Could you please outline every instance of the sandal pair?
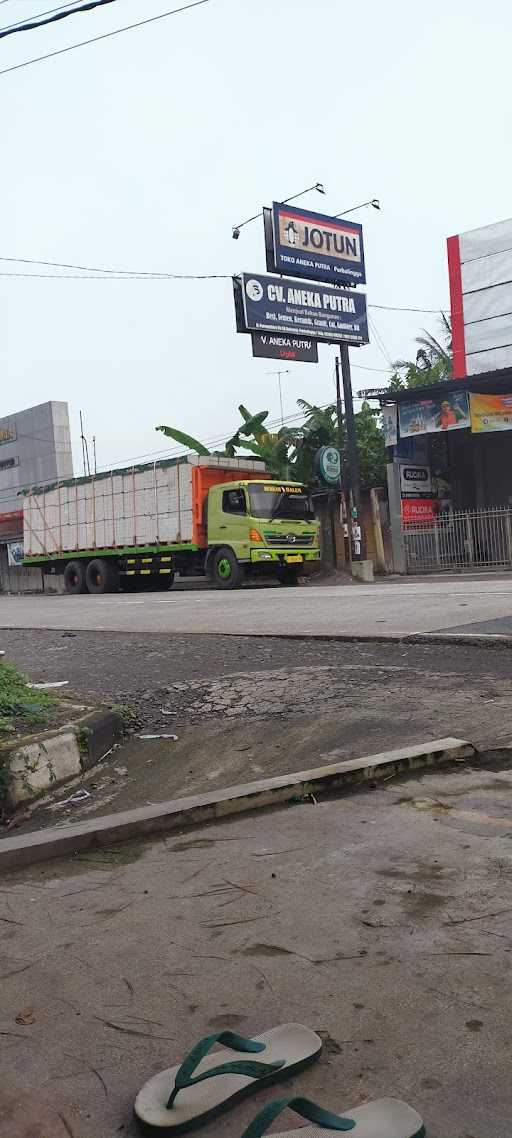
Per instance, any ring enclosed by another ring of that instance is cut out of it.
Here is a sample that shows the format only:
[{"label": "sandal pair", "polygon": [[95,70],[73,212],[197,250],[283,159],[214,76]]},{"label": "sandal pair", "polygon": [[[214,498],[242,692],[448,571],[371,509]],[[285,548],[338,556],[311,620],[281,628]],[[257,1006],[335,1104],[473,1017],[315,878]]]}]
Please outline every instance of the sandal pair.
[{"label": "sandal pair", "polygon": [[[322,1051],[322,1041],[314,1031],[300,1024],[285,1024],[249,1039],[227,1031],[206,1037],[191,1050],[183,1062],[154,1076],[142,1087],[135,1101],[135,1117],[143,1133],[154,1137],[184,1134],[214,1119],[257,1090],[299,1073],[315,1061]],[[337,1138],[340,1132],[352,1132],[352,1138],[425,1138],[425,1129],[421,1117],[407,1104],[391,1098],[384,1098],[355,1108],[340,1115],[327,1111],[305,1098],[294,1096],[267,1103],[240,1138],[264,1138],[267,1129],[284,1109],[292,1110],[313,1125],[275,1135],[271,1138]],[[211,1052],[212,1047],[219,1042],[230,1050]],[[233,1058],[233,1052],[252,1056],[245,1059]]]}]

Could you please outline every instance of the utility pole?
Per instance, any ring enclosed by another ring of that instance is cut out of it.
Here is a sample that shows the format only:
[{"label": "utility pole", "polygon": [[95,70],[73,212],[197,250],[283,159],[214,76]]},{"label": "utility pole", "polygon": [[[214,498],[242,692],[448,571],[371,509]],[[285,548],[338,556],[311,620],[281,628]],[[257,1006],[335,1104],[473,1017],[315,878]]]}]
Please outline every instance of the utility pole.
[{"label": "utility pole", "polygon": [[363,537],[361,521],[361,491],[355,420],[354,414],[349,353],[348,343],[341,343],[340,348],[340,357],[344,396],[345,414],[345,422],[347,445],[349,495],[351,518],[349,522],[349,530],[352,536],[351,545],[353,561],[363,561],[365,556],[363,544]]},{"label": "utility pole", "polygon": [[282,391],[281,376],[290,373],[290,369],[283,369],[272,372],[266,373],[269,375],[277,375],[278,379],[279,391],[280,406],[281,416],[281,423],[284,427],[284,413]]},{"label": "utility pole", "polygon": [[336,355],[335,363],[336,401],[337,423],[337,439],[340,456],[340,521],[342,526],[344,558],[345,564],[349,564],[351,559],[351,547],[349,534],[348,497],[348,483],[346,453],[343,435],[343,408],[340,385],[340,360]]}]

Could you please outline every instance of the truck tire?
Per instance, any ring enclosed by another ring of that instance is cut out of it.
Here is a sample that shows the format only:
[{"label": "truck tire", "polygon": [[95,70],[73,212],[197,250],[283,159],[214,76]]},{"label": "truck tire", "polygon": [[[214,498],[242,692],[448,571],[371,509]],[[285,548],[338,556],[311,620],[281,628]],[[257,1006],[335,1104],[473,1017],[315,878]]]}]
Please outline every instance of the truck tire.
[{"label": "truck tire", "polygon": [[96,558],[89,562],[86,572],[86,582],[88,591],[93,595],[114,592],[118,589],[119,583],[117,566],[106,559]]},{"label": "truck tire", "polygon": [[232,549],[225,547],[221,547],[215,551],[215,554],[210,562],[212,578],[216,588],[226,590],[240,587],[243,582],[245,575],[244,567],[239,563]]},{"label": "truck tire", "polygon": [[291,567],[285,567],[280,568],[277,575],[278,580],[283,586],[293,587],[298,585],[298,578],[299,574],[298,570]]},{"label": "truck tire", "polygon": [[64,570],[64,583],[67,594],[78,595],[87,593],[86,574],[86,568],[85,563],[81,560],[75,560],[67,563]]}]

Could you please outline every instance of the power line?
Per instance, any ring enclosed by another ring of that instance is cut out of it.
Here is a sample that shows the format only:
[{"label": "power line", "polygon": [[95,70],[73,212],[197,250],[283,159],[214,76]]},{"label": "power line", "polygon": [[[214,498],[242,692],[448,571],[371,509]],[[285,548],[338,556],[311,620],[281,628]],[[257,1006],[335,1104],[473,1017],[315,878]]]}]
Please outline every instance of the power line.
[{"label": "power line", "polygon": [[0,71],[0,76],[17,70],[47,59],[58,56],[74,49],[94,43],[135,28],[149,24],[162,19],[205,4],[210,2],[210,0],[193,0],[193,2],[180,7],[123,27],[112,31],[69,46],[59,50],[47,53],[41,56],[4,69]]},{"label": "power line", "polygon": [[[69,0],[68,4],[64,4],[52,9],[34,15],[31,19],[37,19],[40,17],[59,11],[63,10],[65,8],[69,9],[69,3],[73,2],[78,3],[78,0]],[[0,29],[0,31],[4,31],[10,28],[15,27],[23,22],[23,20],[17,20],[12,23]],[[0,4],[7,1],[5,0],[0,0]]]},{"label": "power line", "polygon": [[[115,460],[100,467],[98,473],[107,473],[113,470],[122,469],[129,464],[137,465],[144,459],[153,459],[158,462],[157,456],[161,456],[164,460],[168,458],[177,458],[192,452],[185,447],[178,446],[174,448],[167,448]],[[35,485],[34,480],[11,487],[0,487],[0,502],[11,497],[19,491],[30,488]],[[219,446],[235,433],[236,428],[226,431],[219,436],[203,440],[205,445],[211,447]],[[292,423],[298,420],[306,421],[307,413],[300,411],[285,417],[284,423]],[[265,425],[271,428],[283,426],[280,417]],[[319,410],[325,410],[329,407],[334,407],[333,400],[319,406]],[[354,394],[354,400],[361,403],[366,402],[365,397]],[[240,458],[252,459],[256,457],[252,453],[247,455],[239,455]],[[62,481],[68,481],[68,479],[55,479],[51,480],[50,485]]]},{"label": "power line", "polygon": [[[233,274],[229,273],[193,274],[181,274],[159,271],[130,270],[99,268],[70,264],[24,258],[16,258],[0,256],[0,261],[8,263],[35,265],[60,268],[81,270],[76,273],[35,273],[8,271],[0,271],[0,277],[29,279],[86,280],[183,280],[233,280]],[[370,303],[367,308],[403,312],[416,312],[426,314],[439,314],[443,309],[416,308],[396,306],[388,306]]]},{"label": "power line", "polygon": [[87,12],[95,8],[114,2],[114,0],[88,0],[88,2],[80,7],[63,11],[58,11],[47,19],[38,20],[36,16],[29,22],[23,23],[19,22],[7,28],[0,30],[0,39],[19,32],[23,32],[39,28],[64,19],[72,15],[82,12]]},{"label": "power line", "polygon": [[370,307],[387,311],[394,311],[411,312],[425,314],[431,314],[440,315],[443,310],[439,308],[434,309],[430,308],[409,307],[393,306],[373,304],[368,307]]},{"label": "power line", "polygon": [[371,328],[378,348],[391,369],[393,365],[393,362],[389,353],[376,325],[374,320],[369,315],[368,320],[370,328]]}]

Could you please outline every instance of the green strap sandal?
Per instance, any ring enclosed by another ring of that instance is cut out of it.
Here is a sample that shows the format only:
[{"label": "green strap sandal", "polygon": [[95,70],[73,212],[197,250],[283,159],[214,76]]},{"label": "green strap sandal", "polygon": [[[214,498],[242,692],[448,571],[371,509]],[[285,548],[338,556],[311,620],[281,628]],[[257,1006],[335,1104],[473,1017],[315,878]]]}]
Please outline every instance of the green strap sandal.
[{"label": "green strap sandal", "polygon": [[[180,1065],[164,1070],[146,1082],[137,1095],[134,1108],[135,1117],[143,1133],[151,1135],[173,1135],[185,1133],[210,1121],[255,1091],[300,1072],[318,1057],[322,1048],[322,1041],[314,1031],[300,1024],[285,1024],[249,1039],[227,1031],[208,1036],[195,1045]],[[229,1050],[210,1052],[215,1043],[224,1044]],[[233,1051],[250,1055],[250,1059],[233,1058]]]},{"label": "green strap sandal", "polygon": [[341,1116],[327,1111],[305,1098],[291,1097],[268,1103],[243,1133],[242,1138],[265,1138],[267,1129],[284,1109],[290,1109],[315,1125],[275,1134],[270,1138],[338,1138],[339,1132],[351,1132],[352,1138],[425,1138],[425,1129],[421,1117],[407,1104],[391,1098],[381,1099],[358,1107]]}]

